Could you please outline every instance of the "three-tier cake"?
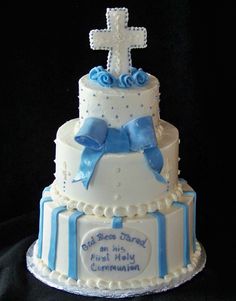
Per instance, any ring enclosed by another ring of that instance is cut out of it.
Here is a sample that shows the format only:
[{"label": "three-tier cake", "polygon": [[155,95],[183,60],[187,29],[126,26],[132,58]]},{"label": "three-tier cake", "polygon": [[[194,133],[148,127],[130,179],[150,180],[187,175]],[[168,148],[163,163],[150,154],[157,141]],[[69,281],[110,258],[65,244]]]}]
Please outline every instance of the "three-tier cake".
[{"label": "three-tier cake", "polygon": [[55,181],[43,190],[40,206],[39,236],[34,248],[34,264],[41,275],[69,287],[85,288],[115,291],[157,287],[161,284],[165,289],[171,282],[179,281],[188,274],[193,276],[202,254],[202,248],[196,239],[196,194],[186,181],[178,178],[179,144],[179,136],[177,128],[159,117],[159,103],[160,99],[158,78],[132,66],[130,49],[146,47],[147,37],[146,29],[141,27],[128,27],[128,11],[124,8],[107,9],[107,30],[91,30],[90,35],[90,44],[92,49],[103,49],[109,51],[106,70],[101,66],[92,68],[90,72],[79,80],[79,118],[68,121],[59,128],[56,137]]}]

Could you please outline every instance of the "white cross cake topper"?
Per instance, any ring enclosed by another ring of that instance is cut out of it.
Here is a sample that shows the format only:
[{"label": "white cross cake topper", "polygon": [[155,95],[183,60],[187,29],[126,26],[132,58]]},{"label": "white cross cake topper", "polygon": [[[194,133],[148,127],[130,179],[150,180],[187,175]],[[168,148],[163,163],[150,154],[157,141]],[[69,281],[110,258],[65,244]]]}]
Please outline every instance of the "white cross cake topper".
[{"label": "white cross cake topper", "polygon": [[147,47],[147,33],[146,28],[142,27],[128,27],[128,8],[108,8],[106,13],[107,25],[107,29],[97,30],[92,30],[89,35],[90,41],[90,47],[94,50],[109,50],[108,58],[107,63],[107,71],[116,77],[122,74],[126,74],[131,72],[132,63],[130,50],[136,48],[143,48]]}]

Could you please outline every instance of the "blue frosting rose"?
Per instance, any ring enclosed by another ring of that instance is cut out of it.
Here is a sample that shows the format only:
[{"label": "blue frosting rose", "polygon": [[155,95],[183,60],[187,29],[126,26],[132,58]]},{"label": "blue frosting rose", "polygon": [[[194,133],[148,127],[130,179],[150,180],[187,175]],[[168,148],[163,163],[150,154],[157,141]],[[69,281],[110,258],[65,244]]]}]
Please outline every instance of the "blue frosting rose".
[{"label": "blue frosting rose", "polygon": [[121,74],[119,77],[119,84],[118,82],[119,87],[124,88],[130,88],[133,84],[133,79],[131,75],[127,74]]},{"label": "blue frosting rose", "polygon": [[132,75],[138,71],[138,69],[134,67],[131,67],[131,76],[134,76]]},{"label": "blue frosting rose", "polygon": [[137,70],[134,70],[133,72],[132,77],[134,81],[135,85],[140,86],[144,86],[148,81],[148,76],[146,72],[144,72],[141,68]]},{"label": "blue frosting rose", "polygon": [[102,71],[104,71],[104,68],[102,66],[99,66],[92,68],[89,73],[89,78],[92,80],[97,80],[98,76],[98,74]]},{"label": "blue frosting rose", "polygon": [[97,77],[97,81],[101,86],[106,87],[112,87],[116,85],[116,80],[111,74],[104,70],[99,72]]},{"label": "blue frosting rose", "polygon": [[117,86],[121,88],[130,88],[133,86],[143,86],[148,83],[149,78],[148,74],[141,69],[142,68],[139,69],[132,67],[130,73],[131,74],[121,74],[117,80],[112,74],[105,70],[102,66],[98,66],[91,69],[89,73],[89,79],[95,81],[99,84],[104,87],[112,87]]}]

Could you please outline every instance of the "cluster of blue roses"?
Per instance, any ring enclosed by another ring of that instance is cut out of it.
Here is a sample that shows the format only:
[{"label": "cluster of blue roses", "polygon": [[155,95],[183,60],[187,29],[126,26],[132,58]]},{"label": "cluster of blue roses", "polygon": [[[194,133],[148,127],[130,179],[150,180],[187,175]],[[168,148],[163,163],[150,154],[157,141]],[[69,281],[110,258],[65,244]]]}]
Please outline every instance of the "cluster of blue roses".
[{"label": "cluster of blue roses", "polygon": [[132,67],[131,72],[131,74],[121,74],[118,79],[113,76],[112,74],[105,70],[102,66],[98,66],[91,69],[89,73],[89,77],[90,79],[98,82],[101,86],[106,87],[112,87],[129,88],[133,86],[139,86],[139,87],[143,86],[147,84],[149,78],[147,73],[145,72],[140,68],[139,69]]}]

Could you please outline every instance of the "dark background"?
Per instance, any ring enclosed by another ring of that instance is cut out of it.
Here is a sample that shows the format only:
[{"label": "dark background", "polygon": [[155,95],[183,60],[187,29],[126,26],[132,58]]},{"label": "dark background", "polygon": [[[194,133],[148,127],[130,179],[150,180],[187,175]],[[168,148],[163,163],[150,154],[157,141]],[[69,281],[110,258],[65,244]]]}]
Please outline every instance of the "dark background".
[{"label": "dark background", "polygon": [[[6,64],[8,68],[3,73],[1,133],[1,153],[0,252],[0,300],[85,300],[85,297],[76,297],[45,286],[31,276],[25,269],[25,253],[28,247],[37,238],[38,224],[38,207],[42,189],[53,181],[55,145],[53,141],[58,127],[68,120],[78,116],[78,79],[94,66],[106,64],[107,51],[92,51],[89,47],[88,30],[105,28],[105,7],[127,7],[130,13],[129,26],[146,26],[148,33],[148,49],[132,51],[133,66],[140,67],[159,78],[161,85],[161,117],[175,125],[180,131],[180,160],[181,177],[186,178],[198,193],[197,213],[197,236],[206,248],[208,259],[206,269],[192,281],[175,290],[156,296],[136,298],[140,300],[232,300],[236,297],[229,277],[230,269],[235,268],[235,243],[232,237],[235,229],[234,208],[233,202],[226,203],[225,189],[229,190],[227,177],[224,172],[224,157],[221,150],[222,142],[223,113],[225,92],[220,92],[220,87],[225,80],[226,66],[229,62],[230,50],[226,42],[232,23],[232,7],[229,2],[222,3],[216,16],[215,5],[207,7],[205,2],[183,0],[133,1],[99,1],[86,1],[83,5],[78,1],[65,1],[49,5],[41,2],[11,3],[2,12],[4,24],[1,42],[4,53],[2,57],[2,66]],[[227,89],[233,85],[232,80],[227,80]]]}]

